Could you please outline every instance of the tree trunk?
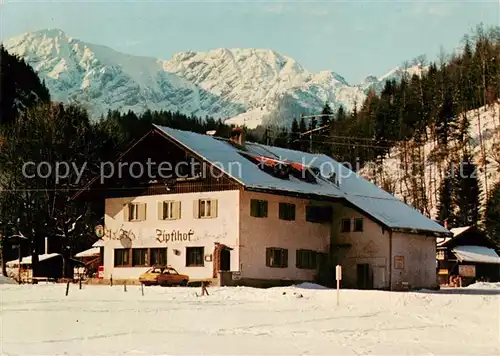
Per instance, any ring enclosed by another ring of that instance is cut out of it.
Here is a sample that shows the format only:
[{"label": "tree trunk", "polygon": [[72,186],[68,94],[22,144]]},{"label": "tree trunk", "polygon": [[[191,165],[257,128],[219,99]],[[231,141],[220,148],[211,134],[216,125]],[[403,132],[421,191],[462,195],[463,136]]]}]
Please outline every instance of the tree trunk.
[{"label": "tree trunk", "polygon": [[4,236],[2,236],[2,240],[0,248],[0,256],[1,272],[2,276],[7,276],[6,268],[5,253],[5,243]]},{"label": "tree trunk", "polygon": [[35,233],[34,240],[35,241],[32,241],[31,247],[32,267],[32,277],[38,277],[39,269],[39,262],[38,241],[38,237]]}]

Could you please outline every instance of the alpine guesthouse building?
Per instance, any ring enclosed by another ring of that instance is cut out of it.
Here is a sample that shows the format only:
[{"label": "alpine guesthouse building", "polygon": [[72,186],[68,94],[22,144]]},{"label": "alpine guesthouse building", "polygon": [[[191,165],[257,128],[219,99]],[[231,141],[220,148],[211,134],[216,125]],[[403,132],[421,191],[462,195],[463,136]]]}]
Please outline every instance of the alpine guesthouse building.
[{"label": "alpine guesthouse building", "polygon": [[[105,191],[105,216],[102,238],[93,245],[101,247],[105,279],[134,280],[153,265],[169,265],[192,279],[208,280],[230,275],[228,284],[263,286],[290,284],[294,282],[309,281],[330,285],[335,283],[335,265],[342,265],[342,286],[354,288],[398,289],[404,286],[431,288],[437,286],[436,265],[436,238],[450,236],[448,230],[326,155],[308,153],[247,142],[241,130],[235,128],[230,139],[154,126],[152,130],[120,156],[115,165],[129,166],[128,174],[103,180],[102,176],[93,180],[79,195]],[[165,178],[134,174],[134,163],[144,164],[148,162],[167,163],[171,167],[186,167]]]}]

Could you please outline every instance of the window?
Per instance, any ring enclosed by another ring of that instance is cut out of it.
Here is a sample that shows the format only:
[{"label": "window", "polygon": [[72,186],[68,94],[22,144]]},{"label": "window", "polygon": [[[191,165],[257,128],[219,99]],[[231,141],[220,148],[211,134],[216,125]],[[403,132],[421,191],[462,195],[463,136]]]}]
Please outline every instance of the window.
[{"label": "window", "polygon": [[144,203],[130,203],[125,205],[123,210],[124,212],[124,220],[127,221],[142,221],[146,219],[146,204]]},{"label": "window", "polygon": [[283,220],[295,220],[295,204],[287,203],[279,203],[279,218]]},{"label": "window", "polygon": [[204,247],[186,247],[186,267],[203,266],[204,264]]},{"label": "window", "polygon": [[156,266],[154,265],[162,266],[166,266],[167,264],[167,248],[151,248],[150,251],[150,262],[151,266]]},{"label": "window", "polygon": [[363,230],[363,219],[361,218],[356,218],[358,219],[354,219],[354,231],[357,232],[362,232]]},{"label": "window", "polygon": [[115,249],[114,252],[114,266],[116,267],[125,266],[129,266],[130,264],[130,249]]},{"label": "window", "polygon": [[179,201],[164,201],[158,203],[158,219],[163,220],[171,220],[180,219],[181,215],[181,202]]},{"label": "window", "polygon": [[132,249],[132,265],[133,267],[140,266],[148,266],[148,249],[146,248],[139,248],[135,249]]},{"label": "window", "polygon": [[134,220],[139,220],[139,204],[129,204],[128,209],[129,207],[129,221]]},{"label": "window", "polygon": [[288,251],[287,249],[277,248],[266,248],[266,266],[270,267],[281,268],[287,268],[288,266]]},{"label": "window", "polygon": [[296,267],[302,269],[316,269],[316,259],[317,253],[316,251],[308,250],[297,250],[296,253]]},{"label": "window", "polygon": [[268,216],[268,202],[264,200],[260,200],[252,199],[251,202],[251,210],[250,215],[253,217],[258,217],[262,218]]},{"label": "window", "polygon": [[329,206],[316,206],[310,205],[306,207],[306,221],[318,223],[323,223],[330,222],[332,218],[332,208]]},{"label": "window", "polygon": [[341,232],[350,232],[351,230],[351,219],[342,219],[341,222]]},{"label": "window", "polygon": [[213,218],[217,217],[217,200],[213,199],[199,199],[194,202],[194,217],[197,218]]}]

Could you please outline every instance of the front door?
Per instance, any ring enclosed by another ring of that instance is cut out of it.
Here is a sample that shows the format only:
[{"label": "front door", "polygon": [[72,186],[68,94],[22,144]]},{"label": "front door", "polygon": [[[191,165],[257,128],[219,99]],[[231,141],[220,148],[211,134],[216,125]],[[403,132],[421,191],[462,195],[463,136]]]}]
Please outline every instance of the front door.
[{"label": "front door", "polygon": [[220,266],[219,270],[222,271],[230,271],[230,250],[227,248],[223,248],[220,252]]},{"label": "front door", "polygon": [[370,268],[369,264],[357,264],[357,288],[360,289],[367,289],[371,288],[371,283]]}]

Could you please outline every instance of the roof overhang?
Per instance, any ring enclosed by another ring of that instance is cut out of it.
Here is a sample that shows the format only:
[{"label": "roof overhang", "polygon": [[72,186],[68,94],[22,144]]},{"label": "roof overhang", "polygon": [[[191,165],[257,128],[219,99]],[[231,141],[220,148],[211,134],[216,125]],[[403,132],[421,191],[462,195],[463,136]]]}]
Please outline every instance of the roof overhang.
[{"label": "roof overhang", "polygon": [[494,249],[482,246],[472,246],[458,246],[452,249],[452,251],[460,262],[488,263],[491,264],[500,264],[500,257]]},{"label": "roof overhang", "polygon": [[105,245],[105,243],[103,239],[100,239],[96,241],[92,246],[93,247],[104,247]]},{"label": "roof overhang", "polygon": [[282,190],[276,189],[271,187],[269,188],[264,187],[246,186],[244,189],[247,191],[257,192],[276,195],[293,197],[312,200],[334,202],[341,202],[345,199],[342,197],[336,197],[320,195],[307,193],[303,193],[294,191]]},{"label": "roof overhang", "polygon": [[409,228],[393,227],[389,227],[390,230],[394,232],[398,232],[405,233],[423,235],[434,238],[439,237],[447,237],[452,236],[452,232],[442,232],[430,230],[419,229]]},{"label": "roof overhang", "polygon": [[100,247],[93,247],[91,248],[80,252],[75,255],[74,257],[78,258],[82,258],[98,256],[100,253]]}]

